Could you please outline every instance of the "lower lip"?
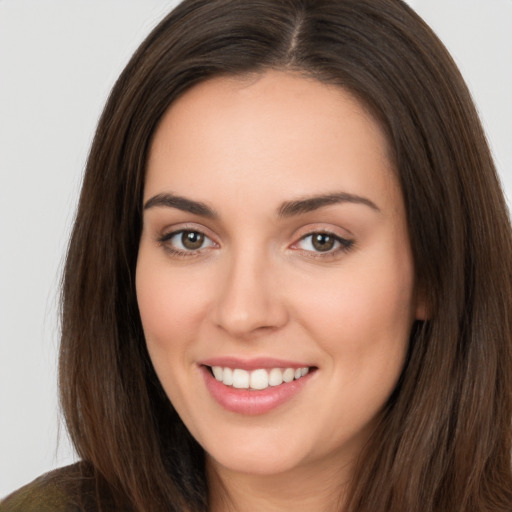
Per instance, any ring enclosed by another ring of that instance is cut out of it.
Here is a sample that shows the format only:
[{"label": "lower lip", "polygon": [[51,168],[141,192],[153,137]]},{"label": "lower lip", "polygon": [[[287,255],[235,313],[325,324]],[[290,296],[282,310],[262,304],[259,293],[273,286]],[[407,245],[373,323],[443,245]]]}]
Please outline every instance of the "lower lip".
[{"label": "lower lip", "polygon": [[270,411],[289,401],[298,394],[309,380],[313,372],[312,371],[299,379],[273,387],[271,386],[263,390],[259,390],[239,389],[227,386],[215,379],[207,367],[201,365],[201,370],[207,387],[211,395],[221,406],[229,411],[240,414],[249,415],[259,415]]}]

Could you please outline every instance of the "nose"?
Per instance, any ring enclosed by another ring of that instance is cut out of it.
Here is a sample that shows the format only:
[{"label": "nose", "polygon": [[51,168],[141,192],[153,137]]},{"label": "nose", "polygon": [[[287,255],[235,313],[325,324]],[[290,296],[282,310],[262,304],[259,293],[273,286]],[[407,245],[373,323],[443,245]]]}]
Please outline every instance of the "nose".
[{"label": "nose", "polygon": [[226,270],[223,274],[223,281],[220,287],[215,307],[215,321],[218,327],[236,338],[245,338],[266,332],[274,331],[284,326],[288,321],[288,313],[280,284],[279,269],[266,257],[259,251],[252,251],[248,249],[242,253],[233,255],[226,264]]}]

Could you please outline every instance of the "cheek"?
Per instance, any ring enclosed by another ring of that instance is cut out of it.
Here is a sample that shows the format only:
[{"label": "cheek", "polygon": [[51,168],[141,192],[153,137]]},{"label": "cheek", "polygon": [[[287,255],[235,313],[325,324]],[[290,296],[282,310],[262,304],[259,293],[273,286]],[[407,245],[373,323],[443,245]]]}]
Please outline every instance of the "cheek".
[{"label": "cheek", "polygon": [[317,330],[325,334],[319,339],[341,338],[348,342],[351,341],[359,346],[362,340],[371,338],[375,339],[403,337],[403,334],[408,332],[413,320],[412,307],[412,287],[405,283],[401,284],[401,279],[391,273],[375,271],[359,274],[359,272],[344,273],[339,279],[332,278],[317,286],[315,291],[306,296],[298,290],[294,295],[303,298],[296,301],[297,308],[303,311],[303,320],[311,330]]},{"label": "cheek", "polygon": [[205,309],[205,298],[207,294],[205,287],[198,287],[197,276],[193,276],[189,270],[170,268],[163,255],[156,255],[150,251],[146,251],[141,247],[137,266],[136,281],[137,299],[148,352],[154,369],[169,399],[185,421],[190,424],[189,404],[195,402],[191,400],[190,370],[195,370],[194,351],[201,327],[200,319]]},{"label": "cheek", "polygon": [[343,425],[343,432],[355,434],[365,426],[371,424],[390,396],[401,374],[407,351],[413,319],[411,312],[411,290],[410,281],[396,286],[401,280],[395,273],[376,271],[363,276],[352,273],[346,277],[342,286],[326,286],[323,293],[318,293],[308,309],[304,303],[304,326],[326,355],[324,367],[329,381],[335,384],[324,404],[325,412],[332,420],[330,434],[335,438],[339,435],[334,425]]},{"label": "cheek", "polygon": [[369,410],[385,401],[394,387],[402,369],[408,347],[410,332],[414,321],[413,288],[413,270],[408,253],[403,257],[388,256],[382,251],[379,259],[369,257],[366,262],[361,256],[354,268],[340,267],[336,276],[318,283],[307,297],[297,289],[293,295],[302,299],[295,304],[302,314],[297,313],[311,338],[315,339],[327,356],[332,372],[332,377],[343,384],[342,394],[347,393],[347,401],[358,396],[354,408],[363,407],[366,399],[373,401],[373,407],[366,401]]},{"label": "cheek", "polygon": [[199,319],[205,307],[205,298],[207,294],[205,287],[198,287],[194,277],[189,271],[171,270],[165,263],[155,262],[141,249],[137,268],[136,279],[137,299],[143,327],[149,351],[152,357],[164,354],[175,354],[183,349],[193,340],[200,325]]}]

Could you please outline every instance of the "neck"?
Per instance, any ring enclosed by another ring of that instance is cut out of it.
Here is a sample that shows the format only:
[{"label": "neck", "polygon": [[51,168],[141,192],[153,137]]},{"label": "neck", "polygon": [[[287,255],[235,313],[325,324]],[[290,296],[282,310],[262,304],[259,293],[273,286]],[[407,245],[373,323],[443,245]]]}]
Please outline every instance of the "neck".
[{"label": "neck", "polygon": [[292,510],[296,512],[342,512],[349,473],[348,468],[337,468],[334,472],[331,465],[329,468],[307,467],[294,469],[285,473],[266,475],[257,475],[232,471],[208,459],[207,464],[207,470],[210,493],[209,499],[210,505],[209,512],[253,512],[258,509],[267,512],[279,512]]}]

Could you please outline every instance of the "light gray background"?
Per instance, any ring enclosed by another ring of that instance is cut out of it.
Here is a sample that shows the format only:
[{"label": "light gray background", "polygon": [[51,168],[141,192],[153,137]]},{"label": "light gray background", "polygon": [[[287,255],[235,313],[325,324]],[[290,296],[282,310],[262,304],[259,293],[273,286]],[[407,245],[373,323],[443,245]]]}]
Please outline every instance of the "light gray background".
[{"label": "light gray background", "polygon": [[[56,364],[58,340],[57,304],[60,272],[85,161],[96,123],[111,86],[139,42],[177,1],[157,0],[0,0],[0,497],[46,471],[74,460],[64,429],[59,434],[59,416],[56,395]],[[507,195],[512,198],[512,0],[409,0],[411,4],[435,30],[453,54],[469,84],[482,116]]]}]

